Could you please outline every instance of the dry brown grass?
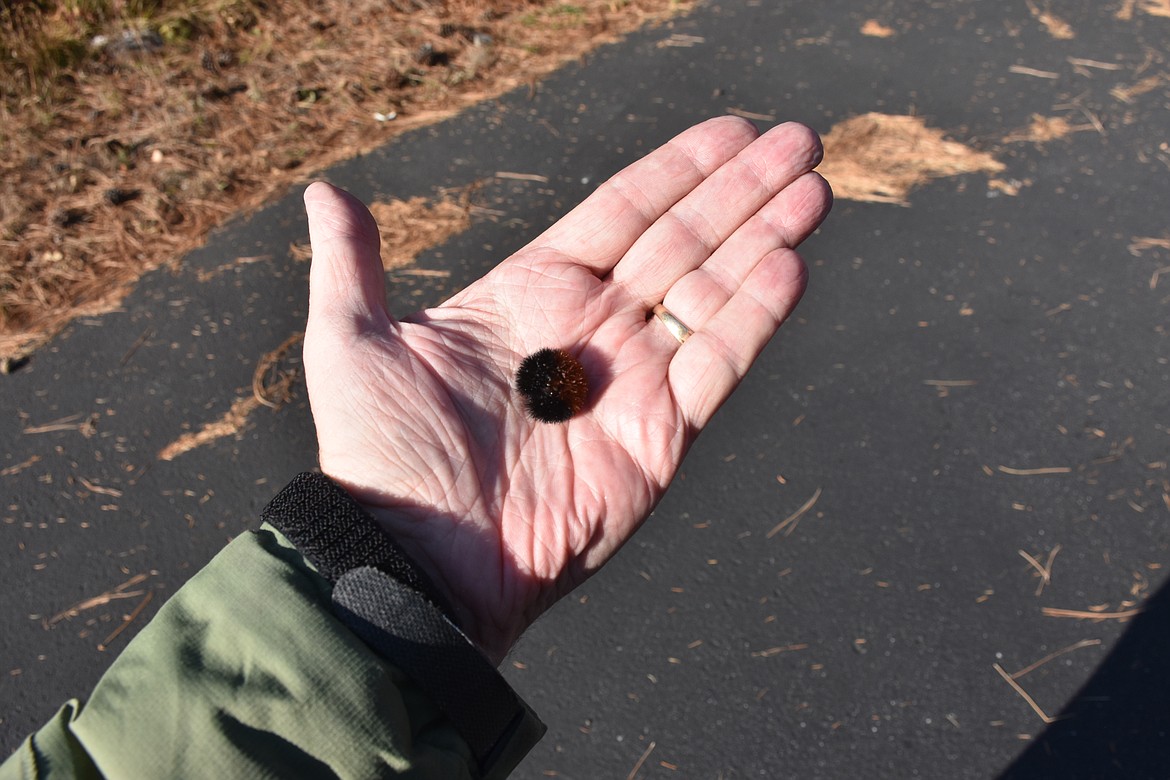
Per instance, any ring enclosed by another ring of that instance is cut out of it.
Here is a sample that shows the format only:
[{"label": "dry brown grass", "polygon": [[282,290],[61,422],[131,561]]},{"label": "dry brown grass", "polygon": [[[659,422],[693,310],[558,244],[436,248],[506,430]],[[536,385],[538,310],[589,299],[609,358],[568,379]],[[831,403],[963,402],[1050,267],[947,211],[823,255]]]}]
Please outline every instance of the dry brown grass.
[{"label": "dry brown grass", "polygon": [[[472,196],[478,185],[474,184],[453,190],[444,191],[433,201],[419,196],[405,200],[377,201],[367,205],[378,226],[383,265],[387,271],[398,269],[413,264],[420,254],[469,228],[472,221]],[[290,255],[299,260],[309,260],[313,254],[307,238],[290,245]]]},{"label": "dry brown grass", "polygon": [[[0,20],[0,43],[11,59],[4,65],[18,76],[0,94],[0,365],[30,352],[75,316],[111,309],[142,272],[178,260],[228,218],[251,210],[313,172],[384,143],[399,134],[526,83],[642,25],[687,10],[694,0],[575,0],[571,4],[538,0],[365,0],[313,2],[279,0],[104,0],[109,18],[87,20],[50,0],[13,0]],[[97,29],[114,42],[102,48],[67,38]],[[123,31],[132,29],[146,48],[127,49]],[[67,8],[97,7],[99,0],[73,0]],[[28,45],[30,30],[42,34],[45,46]]]},{"label": "dry brown grass", "polygon": [[996,173],[1005,167],[991,155],[972,149],[956,141],[947,140],[942,130],[927,127],[922,117],[868,113],[837,123],[824,137],[824,161],[817,170],[831,183],[836,199],[908,205],[908,195],[915,188],[933,179],[977,172]]}]

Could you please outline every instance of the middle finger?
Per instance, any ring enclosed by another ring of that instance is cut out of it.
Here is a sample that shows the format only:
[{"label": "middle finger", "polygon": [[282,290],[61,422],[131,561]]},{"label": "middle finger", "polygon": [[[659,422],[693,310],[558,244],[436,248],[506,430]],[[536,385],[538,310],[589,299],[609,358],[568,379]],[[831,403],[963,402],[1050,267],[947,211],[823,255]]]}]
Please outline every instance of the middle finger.
[{"label": "middle finger", "polygon": [[821,157],[821,146],[817,134],[803,125],[787,123],[770,130],[709,176],[646,231],[613,270],[611,280],[624,289],[630,298],[646,309],[662,300],[666,293],[679,278],[698,267],[732,234],[778,193],[817,164]]}]

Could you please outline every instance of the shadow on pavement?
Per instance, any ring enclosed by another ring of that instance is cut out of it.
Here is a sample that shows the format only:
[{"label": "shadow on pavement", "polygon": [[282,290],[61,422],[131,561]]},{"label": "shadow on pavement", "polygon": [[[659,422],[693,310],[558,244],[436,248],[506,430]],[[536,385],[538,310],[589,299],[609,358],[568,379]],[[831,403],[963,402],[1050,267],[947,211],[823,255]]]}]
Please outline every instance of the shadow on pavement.
[{"label": "shadow on pavement", "polygon": [[1147,604],[1100,667],[1052,725],[1001,775],[1000,780],[1030,780],[1034,778],[1126,778],[1130,780],[1170,777],[1170,710],[1170,586],[1164,586]]}]

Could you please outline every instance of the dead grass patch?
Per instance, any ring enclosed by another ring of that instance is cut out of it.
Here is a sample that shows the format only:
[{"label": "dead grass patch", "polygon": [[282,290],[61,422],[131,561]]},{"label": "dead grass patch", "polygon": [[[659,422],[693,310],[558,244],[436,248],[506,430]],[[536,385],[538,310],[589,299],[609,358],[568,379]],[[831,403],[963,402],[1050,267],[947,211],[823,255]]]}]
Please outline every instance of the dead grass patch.
[{"label": "dead grass patch", "polygon": [[[86,39],[84,53],[71,44],[59,70],[48,60],[49,76],[15,78],[0,94],[0,359],[14,361],[37,347],[75,316],[111,310],[142,272],[178,260],[227,219],[251,211],[310,173],[383,144],[405,131],[446,118],[462,108],[535,80],[571,60],[642,25],[688,10],[692,0],[576,0],[572,4],[537,0],[360,0],[313,3],[246,0],[137,0],[147,19],[132,15],[130,0],[108,1],[119,13],[101,23],[105,41]],[[0,46],[10,51],[24,30],[67,22],[67,7],[52,0],[19,0],[8,7],[38,8],[42,13],[0,18]]]},{"label": "dead grass patch", "polygon": [[422,252],[441,244],[451,237],[467,229],[471,222],[469,206],[465,199],[460,203],[448,196],[432,203],[421,197],[412,198],[406,201],[377,202],[371,206],[371,212],[378,223],[382,246],[382,261],[387,271],[412,264]]},{"label": "dead grass patch", "polygon": [[881,23],[875,19],[867,19],[860,29],[861,34],[872,37],[885,38],[893,37],[896,33],[894,29]]},{"label": "dead grass patch", "polygon": [[1031,14],[1052,38],[1059,40],[1070,40],[1075,38],[1075,32],[1070,25],[1047,9],[1041,9],[1032,2],[1028,2],[1027,5]]},{"label": "dead grass patch", "polygon": [[1142,0],[1139,4],[1140,10],[1149,15],[1167,18],[1170,18],[1170,0]]},{"label": "dead grass patch", "polygon": [[289,365],[285,364],[291,350],[302,342],[305,333],[297,332],[290,336],[275,349],[261,356],[254,370],[251,390],[251,394],[236,398],[228,411],[215,421],[205,424],[197,431],[185,433],[158,452],[158,459],[170,461],[192,450],[229,436],[239,436],[247,426],[250,416],[262,406],[277,410],[291,399],[293,385],[301,375],[300,360],[289,361]]},{"label": "dead grass patch", "polygon": [[[405,200],[377,201],[368,206],[378,226],[383,266],[388,272],[411,264],[425,251],[443,243],[451,237],[466,230],[471,224],[471,198],[476,186],[444,191],[434,201],[420,196]],[[309,260],[313,252],[307,241],[295,242],[290,248],[291,255],[297,260]]]},{"label": "dead grass patch", "polygon": [[1112,88],[1109,93],[1117,99],[1128,104],[1134,103],[1137,98],[1162,86],[1167,80],[1167,76],[1160,74],[1156,74],[1145,78],[1132,85],[1126,86],[1119,85]]},{"label": "dead grass patch", "polygon": [[[471,197],[477,185],[444,191],[433,201],[420,197],[403,200],[379,201],[368,206],[379,227],[383,266],[387,270],[397,270],[414,263],[418,255],[468,228],[471,223]],[[240,435],[250,424],[253,415],[263,407],[278,410],[291,399],[293,385],[301,375],[300,361],[289,353],[303,341],[304,332],[295,332],[275,349],[261,356],[254,370],[250,393],[235,398],[229,409],[218,418],[182,435],[158,452],[159,459],[169,461],[197,448],[212,444],[221,439]],[[310,260],[313,251],[307,241],[290,245],[290,255],[299,260]],[[225,267],[233,267],[259,258],[241,258]]]},{"label": "dead grass patch", "polygon": [[868,113],[838,123],[824,137],[824,160],[817,170],[831,183],[836,198],[870,202],[908,205],[907,197],[913,189],[933,179],[970,173],[997,173],[1005,168],[992,155],[946,139],[943,130],[928,128],[921,117]]},{"label": "dead grass patch", "polygon": [[1073,133],[1097,130],[1096,126],[1092,124],[1075,125],[1062,117],[1045,117],[1035,113],[1028,127],[1004,137],[1005,142],[1020,142],[1045,143],[1064,138]]}]

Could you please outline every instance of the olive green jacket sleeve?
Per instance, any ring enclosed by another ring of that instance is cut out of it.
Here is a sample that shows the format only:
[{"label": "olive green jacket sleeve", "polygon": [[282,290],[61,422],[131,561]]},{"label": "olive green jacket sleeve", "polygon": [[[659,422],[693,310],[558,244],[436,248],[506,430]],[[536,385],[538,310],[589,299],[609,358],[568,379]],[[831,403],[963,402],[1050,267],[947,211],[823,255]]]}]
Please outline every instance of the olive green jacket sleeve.
[{"label": "olive green jacket sleeve", "polygon": [[0,779],[78,777],[141,778],[469,778],[477,775],[470,749],[438,710],[412,682],[368,648],[329,612],[330,586],[280,534],[267,526],[236,539],[167,602],[108,670],[86,702],[70,701],[0,767]]}]

